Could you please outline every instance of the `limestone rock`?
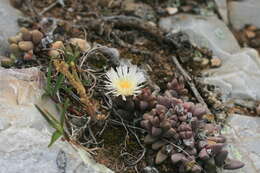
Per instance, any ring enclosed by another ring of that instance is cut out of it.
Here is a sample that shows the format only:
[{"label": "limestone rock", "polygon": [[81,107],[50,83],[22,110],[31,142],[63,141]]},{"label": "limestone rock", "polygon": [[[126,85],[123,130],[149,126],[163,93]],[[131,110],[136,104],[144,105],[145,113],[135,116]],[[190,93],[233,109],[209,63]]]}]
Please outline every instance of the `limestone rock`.
[{"label": "limestone rock", "polygon": [[216,6],[217,6],[217,10],[224,22],[227,24],[229,23],[228,16],[227,0],[215,0]]},{"label": "limestone rock", "polygon": [[229,15],[230,21],[232,25],[235,29],[242,29],[245,25],[250,24],[260,27],[260,22],[259,18],[260,14],[260,1],[258,0],[246,0],[242,1],[230,1],[228,4]]},{"label": "limestone rock", "polygon": [[205,78],[203,78],[203,82],[218,86],[222,92],[224,100],[233,99],[243,99],[260,100],[260,57],[254,49],[241,49],[233,35],[225,24],[220,20],[215,17],[208,17],[180,14],[170,17],[162,18],[159,23],[161,28],[165,29],[166,31],[177,32],[181,31],[189,35],[190,42],[199,47],[205,47],[213,51],[213,55],[220,58],[222,62],[222,64],[220,68],[208,70],[204,72]]},{"label": "limestone rock", "polygon": [[241,173],[256,173],[260,172],[260,150],[259,146],[260,140],[260,118],[258,117],[252,117],[243,115],[239,115],[235,114],[230,116],[228,120],[228,124],[223,128],[222,133],[227,137],[228,141],[227,140],[228,145],[227,148],[229,152],[229,157],[240,160],[245,163],[244,167],[238,170],[230,171],[224,171],[224,173],[237,173],[238,171]]},{"label": "limestone rock", "polygon": [[213,51],[213,54],[223,59],[231,54],[235,53],[240,50],[240,46],[231,32],[224,22],[220,20],[215,16],[208,16],[210,17],[192,15],[184,14],[176,14],[178,15],[162,18],[159,22],[159,26],[163,29],[169,32],[178,32],[180,31],[186,33],[189,37],[190,41],[195,45],[200,47],[204,47],[208,48]]},{"label": "limestone rock", "polygon": [[38,68],[20,69],[4,69],[0,67],[0,144],[0,172],[16,173],[20,172],[29,173],[57,173],[61,172],[72,173],[80,173],[84,172],[88,173],[112,173],[112,171],[101,165],[94,162],[84,150],[75,147],[66,142],[59,140],[50,148],[47,147],[53,130],[34,106],[36,103],[50,112],[54,115],[58,116],[58,113],[52,101],[48,99],[44,100],[41,99],[43,83],[43,76]]},{"label": "limestone rock", "polygon": [[9,4],[9,0],[1,0],[0,3],[0,18],[3,20],[0,20],[0,54],[4,55],[6,53],[8,49],[8,38],[16,34],[19,30],[19,28],[17,22],[18,17],[21,16],[21,13],[16,10]]}]

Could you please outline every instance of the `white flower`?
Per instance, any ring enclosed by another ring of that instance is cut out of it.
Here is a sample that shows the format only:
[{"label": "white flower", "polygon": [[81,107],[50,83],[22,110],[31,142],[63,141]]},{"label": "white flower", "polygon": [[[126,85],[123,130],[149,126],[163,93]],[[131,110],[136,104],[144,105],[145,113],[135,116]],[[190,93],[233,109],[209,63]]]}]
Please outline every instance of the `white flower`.
[{"label": "white flower", "polygon": [[127,65],[123,64],[116,68],[116,72],[112,67],[106,74],[106,77],[108,81],[106,81],[106,85],[105,85],[109,91],[108,93],[111,93],[116,96],[120,96],[121,95],[124,101],[126,98],[126,96],[136,95],[140,93],[143,86],[143,83],[146,81],[144,73],[139,70],[136,65]]}]

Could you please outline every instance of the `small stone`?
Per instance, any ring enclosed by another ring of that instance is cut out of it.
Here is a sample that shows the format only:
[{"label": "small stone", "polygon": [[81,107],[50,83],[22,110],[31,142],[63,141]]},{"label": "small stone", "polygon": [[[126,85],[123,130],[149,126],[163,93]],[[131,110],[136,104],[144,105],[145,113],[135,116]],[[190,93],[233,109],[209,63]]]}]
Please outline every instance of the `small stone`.
[{"label": "small stone", "polygon": [[207,58],[202,58],[201,66],[205,67],[206,66],[209,64],[209,59]]},{"label": "small stone", "polygon": [[23,35],[19,34],[15,36],[13,36],[8,38],[8,41],[10,44],[15,43],[17,44],[19,41],[22,41],[22,36]]},{"label": "small stone", "polygon": [[256,111],[257,115],[260,115],[260,104],[256,107]]},{"label": "small stone", "polygon": [[248,38],[251,39],[256,37],[256,33],[254,31],[246,30],[245,33]]},{"label": "small stone", "polygon": [[202,62],[202,58],[200,57],[195,57],[194,56],[193,61],[197,63],[201,63]]},{"label": "small stone", "polygon": [[60,55],[59,51],[55,50],[50,50],[48,53],[49,56],[55,58],[53,57],[58,57]]},{"label": "small stone", "polygon": [[18,45],[14,43],[10,44],[9,48],[11,52],[15,54],[19,53],[20,50],[19,49]]},{"label": "small stone", "polygon": [[1,66],[4,67],[9,68],[10,67],[14,64],[13,60],[7,57],[2,57],[0,58]]},{"label": "small stone", "polygon": [[64,47],[64,45],[62,41],[57,41],[53,43],[51,47],[53,49],[63,49]]},{"label": "small stone", "polygon": [[256,31],[257,29],[257,27],[253,25],[251,25],[245,28],[248,30],[251,31]]},{"label": "small stone", "polygon": [[193,7],[192,5],[185,5],[187,6],[182,6],[180,7],[181,11],[186,12],[190,11],[194,8]]},{"label": "small stone", "polygon": [[222,62],[220,58],[214,57],[210,60],[211,64],[211,67],[220,67]]},{"label": "small stone", "polygon": [[49,56],[52,57],[58,57],[60,54],[61,53],[57,50],[55,49],[64,49],[65,48],[63,42],[61,41],[57,41],[53,43],[52,42],[51,48],[54,50],[50,50],[48,53]]},{"label": "small stone", "polygon": [[251,110],[253,110],[255,107],[256,106],[255,101],[247,100],[239,99],[235,99],[234,102],[234,104],[239,106],[247,108]]},{"label": "small stone", "polygon": [[167,11],[169,15],[173,15],[177,13],[178,12],[178,8],[169,7],[165,9],[167,10],[165,11]]},{"label": "small stone", "polygon": [[143,169],[143,173],[159,173],[159,171],[154,167],[148,166]]},{"label": "small stone", "polygon": [[33,58],[33,50],[29,50],[31,51],[26,52],[24,55],[23,59],[27,61],[34,59]]},{"label": "small stone", "polygon": [[70,38],[70,43],[74,45],[79,47],[81,51],[87,52],[85,51],[87,51],[91,48],[88,42],[85,40],[77,38],[72,38],[71,40]]},{"label": "small stone", "polygon": [[33,43],[30,41],[22,41],[18,43],[19,48],[23,51],[27,51],[26,52],[33,49],[34,47]]},{"label": "small stone", "polygon": [[43,33],[42,33],[38,30],[33,30],[32,32],[31,30],[32,39],[33,43],[37,44],[40,43],[40,42],[43,37]]},{"label": "small stone", "polygon": [[31,41],[32,37],[31,33],[30,32],[28,29],[23,27],[23,28],[20,29],[20,31],[22,34],[22,39],[25,41]]}]

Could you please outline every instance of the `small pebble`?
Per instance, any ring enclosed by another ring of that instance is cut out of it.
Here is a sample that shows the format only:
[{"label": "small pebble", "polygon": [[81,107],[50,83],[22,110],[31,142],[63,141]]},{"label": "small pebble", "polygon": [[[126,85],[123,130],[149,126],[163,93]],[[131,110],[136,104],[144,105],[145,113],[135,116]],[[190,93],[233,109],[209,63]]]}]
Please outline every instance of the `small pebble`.
[{"label": "small pebble", "polygon": [[201,64],[203,67],[208,65],[209,63],[209,59],[205,58],[203,58]]},{"label": "small pebble", "polygon": [[33,49],[34,47],[33,43],[30,41],[22,41],[18,43],[18,45],[21,50],[26,52]]},{"label": "small pebble", "polygon": [[22,34],[20,33],[15,36],[10,37],[9,36],[8,41],[10,44],[15,43],[17,44],[19,41],[22,41]]},{"label": "small pebble", "polygon": [[193,6],[189,5],[185,5],[187,6],[181,6],[181,10],[184,12],[187,12],[192,10],[193,8]]},{"label": "small pebble", "polygon": [[173,15],[177,13],[178,12],[178,8],[169,7],[165,9],[167,10],[165,11],[167,11],[169,15]]},{"label": "small pebble", "polygon": [[251,39],[256,37],[256,33],[254,31],[246,30],[245,33],[248,38]]},{"label": "small pebble", "polygon": [[20,50],[19,49],[18,45],[14,43],[13,43],[9,45],[9,48],[11,52],[15,54],[19,53]]},{"label": "small pebble", "polygon": [[9,68],[10,67],[14,64],[13,60],[7,57],[2,57],[0,58],[1,66],[4,67]]},{"label": "small pebble", "polygon": [[32,40],[34,44],[36,44],[40,43],[41,39],[43,38],[43,34],[38,30],[33,30],[32,32],[31,30]]},{"label": "small pebble", "polygon": [[49,56],[52,57],[58,57],[60,55],[59,51],[55,50],[50,50],[48,53]]},{"label": "small pebble", "polygon": [[52,57],[58,57],[60,54],[61,53],[57,50],[54,49],[64,49],[65,48],[63,42],[61,41],[57,41],[53,43],[51,47],[53,50],[50,50],[48,53],[49,56]]},{"label": "small pebble", "polygon": [[257,115],[259,115],[260,117],[260,104],[256,107],[256,111]]},{"label": "small pebble", "polygon": [[211,64],[211,67],[220,67],[222,62],[220,58],[214,57],[210,60]]},{"label": "small pebble", "polygon": [[74,45],[79,47],[81,51],[84,51],[85,52],[89,50],[90,48],[90,47],[89,43],[85,40],[78,38],[72,38],[71,40],[70,38],[70,43]]},{"label": "small pebble", "polygon": [[23,27],[23,28],[20,29],[20,31],[22,34],[22,39],[25,41],[31,41],[32,40],[32,36],[29,30],[28,29]]},{"label": "small pebble", "polygon": [[257,29],[257,27],[253,25],[249,25],[251,26],[246,27],[246,29],[252,31],[256,31]]},{"label": "small pebble", "polygon": [[31,50],[29,51],[24,54],[24,55],[23,59],[27,61],[34,59],[33,58],[33,51]]},{"label": "small pebble", "polygon": [[51,47],[53,49],[63,49],[64,47],[64,45],[62,41],[57,41],[53,43]]}]

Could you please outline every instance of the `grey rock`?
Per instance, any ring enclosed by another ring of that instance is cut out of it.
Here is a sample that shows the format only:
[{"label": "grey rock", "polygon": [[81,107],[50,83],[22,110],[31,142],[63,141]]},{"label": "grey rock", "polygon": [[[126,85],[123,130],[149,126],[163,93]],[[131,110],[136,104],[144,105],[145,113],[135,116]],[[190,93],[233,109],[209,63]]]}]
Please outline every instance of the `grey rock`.
[{"label": "grey rock", "polygon": [[50,141],[53,130],[34,106],[34,104],[38,104],[41,107],[46,109],[57,117],[59,116],[53,102],[48,99],[42,100],[41,95],[43,92],[43,76],[38,68],[22,69],[6,69],[0,68],[0,144],[0,172],[3,173],[36,173],[34,172],[43,173],[83,173],[111,173],[113,172],[104,166],[97,163],[82,149],[74,146],[64,141],[59,140],[50,148],[47,147]]},{"label": "grey rock", "polygon": [[9,4],[9,0],[1,0],[0,3],[0,19],[1,17],[0,24],[0,54],[3,55],[6,53],[8,47],[8,43],[7,41],[8,37],[13,36],[19,31],[19,28],[17,22],[18,17],[21,16],[21,13],[15,9]]},{"label": "grey rock", "polygon": [[162,18],[159,22],[159,26],[163,29],[169,32],[178,32],[180,31],[186,33],[189,37],[190,41],[195,45],[199,47],[204,47],[208,48],[213,51],[214,55],[224,60],[230,56],[230,54],[235,53],[240,50],[240,46],[233,35],[223,21],[219,20],[216,16],[208,16],[210,17],[192,15],[184,14],[178,14],[178,15]]},{"label": "grey rock", "polygon": [[234,158],[232,159],[237,159],[245,163],[244,167],[238,170],[230,171],[224,171],[224,173],[259,173],[260,171],[260,146],[259,148],[260,140],[260,118],[234,114],[235,115],[230,115],[228,119],[227,124],[222,130],[222,134],[226,136],[228,141],[227,140],[228,145],[227,148],[229,152],[229,157]]},{"label": "grey rock", "polygon": [[159,171],[154,167],[148,166],[143,169],[143,173],[159,173]]},{"label": "grey rock", "polygon": [[260,27],[260,22],[259,18],[260,14],[260,1],[258,0],[245,0],[243,1],[231,1],[228,3],[229,17],[230,21],[232,25],[235,29],[239,29],[243,28],[246,24],[250,24]]},{"label": "grey rock", "polygon": [[140,3],[135,2],[132,0],[126,0],[122,2],[123,10],[124,11],[129,14],[132,15],[136,16],[148,21],[152,21],[155,22],[156,20],[156,14],[152,7],[145,3],[138,2]]},{"label": "grey rock", "polygon": [[237,98],[241,99],[260,100],[260,88],[258,87],[260,84],[260,59],[257,53],[254,49],[241,49],[233,35],[227,27],[224,22],[215,17],[209,17],[180,14],[179,15],[163,18],[159,21],[160,27],[170,32],[183,32],[189,35],[190,42],[199,47],[205,47],[213,51],[214,56],[221,58],[222,62],[222,66],[219,68],[204,71],[205,78],[202,81],[206,83],[218,86],[222,92],[224,100],[237,99]]},{"label": "grey rock", "polygon": [[216,6],[217,6],[217,10],[224,22],[227,24],[229,23],[228,16],[227,0],[215,0]]},{"label": "grey rock", "polygon": [[259,89],[260,81],[260,59],[258,53],[253,49],[244,49],[229,56],[220,68],[208,70],[203,73],[209,77],[204,77],[204,82],[218,86],[221,90],[224,100],[239,99],[260,100],[260,87]]}]

